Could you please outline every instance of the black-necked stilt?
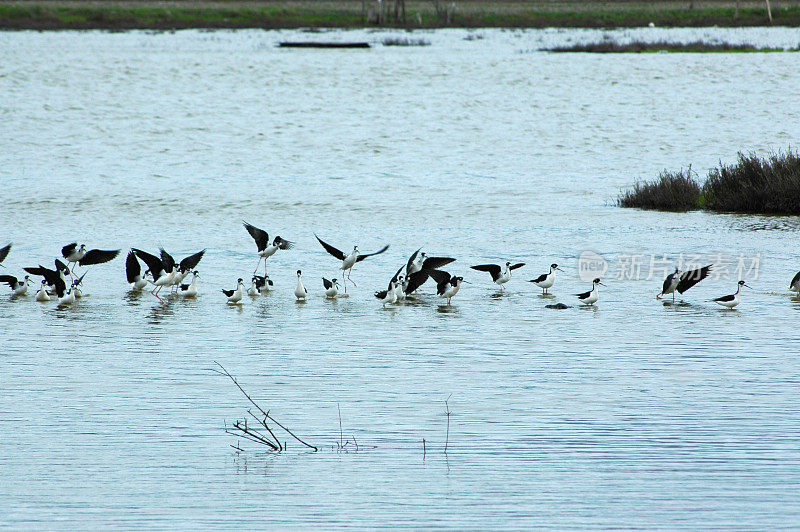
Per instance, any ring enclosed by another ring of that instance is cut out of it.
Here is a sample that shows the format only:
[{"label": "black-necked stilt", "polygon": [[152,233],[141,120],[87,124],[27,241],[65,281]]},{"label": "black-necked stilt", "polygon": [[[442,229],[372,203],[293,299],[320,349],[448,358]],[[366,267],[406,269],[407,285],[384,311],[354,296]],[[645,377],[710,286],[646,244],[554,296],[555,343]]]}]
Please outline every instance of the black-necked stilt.
[{"label": "black-necked stilt", "polygon": [[12,243],[10,243],[5,246],[1,248],[0,249],[0,266],[3,266],[2,263],[8,255],[12,246]]},{"label": "black-necked stilt", "polygon": [[29,275],[26,275],[22,280],[18,280],[16,277],[9,275],[2,275],[0,278],[0,283],[4,283],[8,284],[12,291],[12,296],[17,296],[26,295],[30,279]]},{"label": "black-necked stilt", "polygon": [[391,280],[387,289],[380,291],[376,291],[374,295],[378,299],[382,301],[384,308],[388,304],[392,304],[397,301],[396,288],[396,284],[394,280]]},{"label": "black-necked stilt", "polygon": [[297,284],[295,289],[294,294],[298,300],[305,300],[307,296],[307,290],[304,286],[301,278],[302,274],[301,270],[297,270]]},{"label": "black-necked stilt", "polygon": [[500,286],[504,290],[504,284],[510,280],[512,270],[517,269],[525,265],[525,263],[517,263],[513,264],[510,262],[506,262],[504,271],[500,265],[490,264],[471,266],[471,269],[482,271],[489,272],[492,278],[493,282]]},{"label": "black-necked stilt", "polygon": [[148,282],[141,274],[141,267],[135,253],[130,250],[126,258],[126,277],[128,282],[131,286],[131,290],[141,290],[146,286]]},{"label": "black-necked stilt", "polygon": [[789,290],[793,291],[798,293],[798,297],[800,297],[800,272],[798,272],[793,278],[790,283],[789,288]]},{"label": "black-necked stilt", "polygon": [[168,272],[161,258],[138,249],[132,247],[132,250],[148,267],[152,280],[147,280],[154,285],[154,289],[150,293],[163,302],[159,295],[160,290],[165,286],[171,286],[174,278],[174,263]]},{"label": "black-necked stilt", "polygon": [[549,273],[541,275],[535,279],[530,280],[529,282],[533,283],[543,289],[543,294],[547,293],[547,290],[552,287],[555,281],[555,274],[556,270],[564,272],[558,266],[556,263],[551,264]]},{"label": "black-necked stilt", "polygon": [[56,284],[56,292],[58,304],[59,306],[64,305],[69,305],[75,302],[76,297],[75,296],[74,287],[72,286],[68,289],[66,288],[66,284],[59,278]]},{"label": "black-necked stilt", "polygon": [[448,257],[428,257],[424,252],[419,255],[420,248],[412,254],[407,263],[406,268],[406,275],[409,276],[417,272],[424,270],[438,269],[455,261],[456,259]]},{"label": "black-necked stilt", "polygon": [[247,290],[247,294],[252,297],[256,297],[260,295],[260,291],[258,286],[257,284],[258,280],[254,274],[251,279],[251,285]]},{"label": "black-necked stilt", "polygon": [[44,278],[41,283],[40,289],[36,292],[35,297],[36,302],[44,302],[52,300],[47,292],[47,282]]},{"label": "black-necked stilt", "polygon": [[79,248],[77,243],[72,243],[62,248],[62,255],[67,262],[67,266],[73,265],[69,273],[74,274],[74,269],[76,265],[85,266],[101,264],[113,260],[119,254],[121,250],[106,250],[92,249],[87,251],[85,244],[81,244]]},{"label": "black-necked stilt", "polygon": [[738,305],[740,301],[739,295],[742,287],[753,288],[745,284],[745,280],[739,280],[737,286],[737,291],[733,294],[723,296],[712,300],[716,303],[724,307],[731,309]]},{"label": "black-necked stilt", "polygon": [[338,294],[338,279],[334,278],[331,281],[324,277],[322,277],[323,285],[325,289],[325,294],[327,298],[335,298]]},{"label": "black-necked stilt", "polygon": [[262,295],[272,290],[272,288],[274,285],[273,281],[270,279],[268,275],[263,276],[255,275],[253,277],[256,287]]},{"label": "black-necked stilt", "polygon": [[602,283],[601,282],[600,278],[594,278],[591,290],[580,294],[576,294],[580,302],[586,305],[593,305],[598,299],[598,285],[607,286]]},{"label": "black-necked stilt", "polygon": [[203,257],[207,249],[204,249],[187,257],[181,260],[178,264],[178,271],[181,276],[181,282],[187,277],[189,273],[195,273],[195,269]]},{"label": "black-necked stilt", "polygon": [[40,265],[37,267],[24,267],[23,270],[30,274],[44,277],[47,286],[56,289],[56,284],[59,280],[66,285],[67,277],[70,273],[69,269],[64,263],[57,259],[54,261],[56,268],[55,270],[51,270]]},{"label": "black-necked stilt", "polygon": [[188,284],[183,284],[179,286],[179,295],[180,295],[186,298],[192,298],[197,296],[198,292],[197,283],[197,279],[199,276],[199,272],[195,270],[191,272],[193,276],[192,278],[192,282]]},{"label": "black-necked stilt", "polygon": [[675,272],[667,276],[663,283],[662,290],[657,296],[659,300],[663,295],[672,294],[673,303],[675,298],[675,292],[682,294],[697,283],[706,278],[711,270],[712,264],[704,267],[683,272],[676,268]]},{"label": "black-necked stilt", "polygon": [[266,274],[266,262],[269,257],[276,253],[278,249],[286,250],[290,249],[294,246],[294,242],[283,239],[279,236],[276,236],[270,245],[268,233],[248,223],[243,221],[244,226],[257,245],[258,254],[260,258],[254,273],[257,273],[259,267],[262,259],[264,260],[265,268],[265,276]]},{"label": "black-necked stilt", "polygon": [[457,276],[455,277],[444,271],[435,269],[428,272],[430,276],[437,282],[437,294],[441,297],[447,299],[447,305],[451,305],[451,298],[455,296],[460,289],[462,283],[466,282],[463,277]]},{"label": "black-necked stilt", "polygon": [[385,246],[378,251],[372,253],[360,254],[357,246],[354,246],[353,250],[350,254],[346,255],[338,249],[323,241],[315,234],[315,236],[320,243],[327,252],[336,258],[342,261],[341,267],[343,279],[343,283],[345,287],[345,293],[347,290],[346,281],[344,275],[345,271],[347,271],[347,278],[354,286],[358,286],[350,278],[350,274],[352,269],[355,264],[369,257],[383,253],[389,248],[389,244]]},{"label": "black-necked stilt", "polygon": [[74,294],[75,298],[83,298],[82,286],[82,282],[87,272],[83,272],[85,273],[78,278],[77,278],[72,281],[71,289],[73,294]]},{"label": "black-necked stilt", "polygon": [[231,304],[235,304],[239,303],[242,299],[243,295],[243,279],[239,278],[237,281],[237,285],[236,289],[232,290],[228,290],[222,289],[222,291],[227,298],[227,302]]},{"label": "black-necked stilt", "polygon": [[162,248],[160,250],[161,260],[166,271],[171,274],[171,284],[177,292],[178,287],[189,274],[193,272],[195,267],[198,265],[206,250],[204,249],[183,259],[178,264],[171,255]]},{"label": "black-necked stilt", "polygon": [[395,292],[397,301],[401,301],[405,300],[406,296],[405,289],[406,283],[404,275],[399,275],[396,279],[392,279],[395,281]]}]

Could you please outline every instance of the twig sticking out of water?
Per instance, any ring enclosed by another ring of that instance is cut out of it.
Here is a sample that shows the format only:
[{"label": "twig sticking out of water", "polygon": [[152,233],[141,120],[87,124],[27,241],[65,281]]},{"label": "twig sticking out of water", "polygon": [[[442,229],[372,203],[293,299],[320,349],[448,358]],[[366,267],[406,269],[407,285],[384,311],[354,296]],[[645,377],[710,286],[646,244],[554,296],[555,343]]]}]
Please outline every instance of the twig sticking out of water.
[{"label": "twig sticking out of water", "polygon": [[449,436],[450,418],[451,412],[449,409],[449,400],[452,396],[452,392],[445,401],[446,407],[447,424],[446,441],[444,451],[445,455],[447,452],[449,441]]},{"label": "twig sticking out of water", "polygon": [[[269,447],[274,451],[282,451],[286,449],[286,443],[282,444],[267,423],[268,420],[282,429],[303,445],[312,449],[316,452],[318,448],[305,442],[298,437],[290,430],[272,417],[269,412],[261,408],[243,388],[238,382],[235,377],[228,372],[222,365],[215,361],[215,363],[220,369],[212,368],[212,371],[228,377],[249,401],[259,412],[261,416],[257,416],[250,408],[246,412],[255,419],[261,427],[269,433],[269,436],[249,426],[246,417],[243,421],[238,420],[233,424],[232,428],[225,427],[225,432]],[[236,450],[240,450],[237,442]]]}]

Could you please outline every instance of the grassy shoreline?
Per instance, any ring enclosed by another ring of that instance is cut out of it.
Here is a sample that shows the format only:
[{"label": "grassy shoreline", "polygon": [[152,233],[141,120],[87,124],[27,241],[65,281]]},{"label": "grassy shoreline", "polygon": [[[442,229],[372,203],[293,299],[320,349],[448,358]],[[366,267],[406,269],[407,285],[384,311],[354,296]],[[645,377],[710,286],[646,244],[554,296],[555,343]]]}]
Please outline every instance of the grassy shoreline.
[{"label": "grassy shoreline", "polygon": [[[405,4],[406,18],[394,17],[394,1],[384,0],[382,10],[374,0],[321,0],[207,1],[173,0],[169,1],[129,0],[96,1],[92,0],[0,0],[0,30],[23,30],[103,29],[109,30],[144,29],[164,30],[194,28],[259,28],[266,29],[396,27],[402,28],[481,27],[535,28],[554,27],[580,27],[599,28],[642,27],[652,24],[663,27],[742,26],[770,26],[763,2],[743,1],[736,17],[735,2],[710,0],[693,2],[668,1],[646,2],[620,0],[607,2],[568,0],[553,2],[542,0],[503,0],[496,2],[481,0],[428,2],[410,1]],[[771,25],[800,27],[800,5],[773,2]]]}]

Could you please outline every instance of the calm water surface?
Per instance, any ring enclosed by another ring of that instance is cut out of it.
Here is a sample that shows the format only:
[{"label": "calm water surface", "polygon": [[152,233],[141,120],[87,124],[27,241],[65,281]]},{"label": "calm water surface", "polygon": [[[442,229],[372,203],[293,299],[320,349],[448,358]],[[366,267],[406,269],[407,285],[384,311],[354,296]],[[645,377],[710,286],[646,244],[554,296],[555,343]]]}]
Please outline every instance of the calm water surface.
[{"label": "calm water surface", "polygon": [[[800,140],[800,72],[797,54],[555,55],[537,51],[542,46],[602,38],[603,31],[530,31],[447,31],[412,35],[431,41],[428,47],[381,47],[380,40],[393,33],[335,32],[319,36],[294,32],[0,33],[0,177],[3,191],[0,242],[14,241],[6,271],[17,276],[24,265],[50,264],[62,245],[76,240],[98,248],[166,248],[180,258],[205,247],[200,297],[193,301],[128,294],[121,259],[89,270],[85,298],[71,308],[0,297],[0,472],[0,524],[13,528],[351,526],[486,528],[550,527],[757,528],[800,526],[799,304],[785,289],[798,268],[798,218],[640,212],[613,207],[615,194],[636,180],[689,165],[702,176],[711,166],[735,161],[736,152],[784,149]],[[471,281],[446,308],[427,285],[416,302],[385,309],[371,296],[420,245],[429,253],[459,258],[448,270]],[[244,416],[247,404],[231,382],[209,370],[218,360],[278,419],[322,449],[310,454],[290,441],[287,453],[272,455],[245,443],[246,453],[235,453],[222,425]],[[254,244],[240,224],[243,219],[298,243],[269,260],[275,292],[230,308],[220,292],[255,268]],[[622,39],[720,39],[790,47],[800,40],[797,30],[641,30],[610,33]],[[336,262],[314,241],[313,232],[344,250],[355,244],[367,252],[390,242],[389,252],[358,264],[349,297],[326,302],[319,277],[336,275]],[[664,273],[681,256],[690,262],[716,262],[719,274],[686,293],[686,305],[664,305],[655,299]],[[597,308],[544,309],[549,302],[575,304],[574,293],[588,289],[577,262],[586,250],[600,254],[609,266]],[[371,40],[372,50],[287,50],[274,47],[281,39]],[[469,264],[524,260],[503,295]],[[752,286],[737,311],[720,311],[709,299],[732,292],[741,272]],[[548,299],[526,281],[554,262],[565,268]],[[301,305],[292,296],[297,268],[302,269],[311,297]],[[359,452],[338,452],[339,405],[344,436],[359,442]],[[450,435],[444,455],[449,395]]]}]

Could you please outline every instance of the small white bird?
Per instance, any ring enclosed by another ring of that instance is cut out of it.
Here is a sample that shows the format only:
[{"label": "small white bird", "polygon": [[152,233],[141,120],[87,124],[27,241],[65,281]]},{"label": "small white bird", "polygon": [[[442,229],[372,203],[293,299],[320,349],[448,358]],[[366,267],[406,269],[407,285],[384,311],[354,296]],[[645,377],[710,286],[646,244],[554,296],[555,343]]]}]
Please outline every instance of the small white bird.
[{"label": "small white bird", "polygon": [[487,264],[471,266],[471,269],[482,271],[489,272],[492,278],[493,282],[497,284],[504,290],[504,284],[510,280],[512,270],[517,269],[525,265],[525,263],[517,263],[512,265],[510,262],[506,262],[504,271],[501,266],[493,264]]},{"label": "small white bird", "polygon": [[733,294],[727,295],[711,300],[722,306],[731,309],[735,307],[739,304],[740,300],[739,295],[742,287],[747,287],[753,289],[748,285],[746,285],[744,280],[739,280],[737,287],[737,291]]},{"label": "small white bird", "polygon": [[557,264],[553,263],[551,265],[549,273],[541,275],[535,279],[530,280],[529,282],[533,283],[543,289],[543,294],[546,294],[548,289],[552,287],[555,281],[555,271],[564,271],[559,268]]},{"label": "small white bird", "polygon": [[302,274],[301,270],[297,270],[297,276],[298,280],[297,285],[294,292],[295,295],[298,300],[305,300],[307,296],[307,290],[304,286],[301,279]]},{"label": "small white bird", "polygon": [[335,278],[331,280],[329,280],[323,277],[322,279],[325,290],[325,294],[327,298],[335,298],[338,294],[338,279]]},{"label": "small white bird", "polygon": [[4,283],[8,284],[12,291],[12,296],[21,296],[26,294],[30,281],[29,275],[26,275],[22,280],[18,280],[16,277],[8,275],[2,275],[0,278],[0,283]]},{"label": "small white bird", "polygon": [[197,270],[191,272],[193,275],[192,282],[189,284],[184,284],[180,285],[179,290],[179,295],[188,298],[192,298],[197,296],[198,292],[197,283],[197,279],[199,275]]},{"label": "small white bird", "polygon": [[447,272],[439,270],[431,270],[429,273],[432,278],[437,282],[437,294],[441,297],[447,299],[447,305],[451,305],[451,300],[459,291],[462,283],[467,282],[460,276],[454,277]]},{"label": "small white bird", "polygon": [[406,285],[405,276],[399,275],[395,283],[395,292],[397,301],[402,301],[406,299],[405,287]]},{"label": "small white bird", "polygon": [[237,285],[236,289],[232,290],[228,290],[222,289],[222,291],[227,298],[228,304],[235,304],[239,303],[242,299],[243,295],[243,279],[239,278],[237,281]]},{"label": "small white bird", "polygon": [[595,278],[593,281],[592,289],[589,291],[580,294],[576,294],[581,303],[588,306],[593,305],[598,299],[598,285],[607,286],[602,284],[599,278]]},{"label": "small white bird", "polygon": [[375,292],[375,297],[382,301],[384,308],[388,304],[392,304],[397,301],[396,290],[396,284],[393,279],[389,284],[388,288],[385,290]]},{"label": "small white bird", "polygon": [[46,302],[52,300],[48,294],[46,289],[47,285],[47,281],[43,279],[41,284],[41,288],[36,292],[35,297],[36,302]]},{"label": "small white bird", "polygon": [[252,297],[256,297],[260,295],[260,291],[257,285],[257,279],[255,275],[251,278],[251,285],[247,290],[247,294]]}]

